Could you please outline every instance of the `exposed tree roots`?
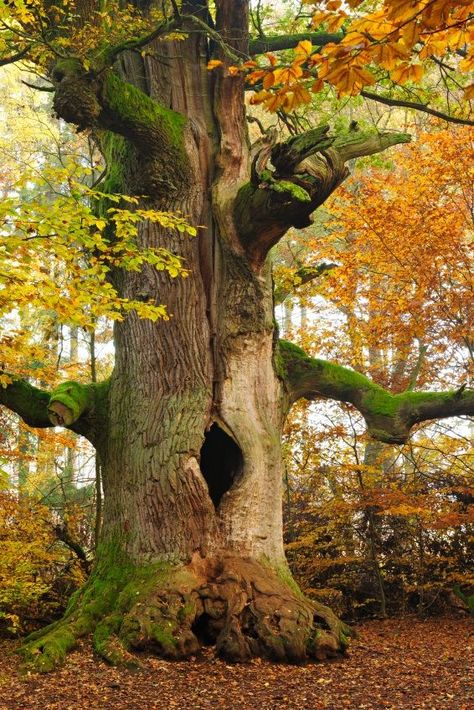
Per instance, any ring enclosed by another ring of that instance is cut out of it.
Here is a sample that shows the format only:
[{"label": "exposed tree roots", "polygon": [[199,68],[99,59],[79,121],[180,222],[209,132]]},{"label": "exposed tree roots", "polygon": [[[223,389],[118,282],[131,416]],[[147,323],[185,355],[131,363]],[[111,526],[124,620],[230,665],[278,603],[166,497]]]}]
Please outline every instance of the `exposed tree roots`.
[{"label": "exposed tree roots", "polygon": [[324,660],[343,653],[352,632],[327,607],[308,601],[300,592],[285,567],[282,573],[252,560],[229,556],[216,560],[197,558],[186,567],[174,567],[168,563],[138,568],[124,565],[106,569],[105,565],[99,565],[84,589],[73,597],[63,619],[29,637],[22,649],[27,665],[36,670],[46,672],[60,665],[81,636],[92,633],[97,652],[112,664],[138,664],[135,651],[146,651],[168,659],[182,659],[197,653],[202,645],[215,645],[216,653],[229,661],[240,662],[259,657],[284,662],[298,663],[310,659]]}]

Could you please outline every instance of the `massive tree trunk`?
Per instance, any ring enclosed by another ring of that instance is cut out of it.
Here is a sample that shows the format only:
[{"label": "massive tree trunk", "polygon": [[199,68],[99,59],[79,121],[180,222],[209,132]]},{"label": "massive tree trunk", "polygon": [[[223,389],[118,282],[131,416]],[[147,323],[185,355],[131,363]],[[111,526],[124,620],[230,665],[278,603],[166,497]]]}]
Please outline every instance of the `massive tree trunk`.
[{"label": "massive tree trunk", "polygon": [[[77,636],[92,630],[97,648],[110,661],[125,660],[132,649],[151,649],[166,657],[179,658],[195,653],[202,643],[215,643],[220,654],[231,660],[246,660],[255,654],[281,660],[301,661],[309,655],[323,658],[344,649],[347,631],[329,610],[306,601],[292,580],[285,561],[282,542],[280,438],[283,424],[285,394],[273,361],[274,331],[270,270],[264,264],[255,268],[245,252],[234,224],[233,211],[237,190],[249,180],[250,170],[242,80],[224,74],[213,76],[207,69],[209,41],[203,32],[182,41],[155,42],[147,59],[127,52],[97,81],[84,77],[80,67],[59,63],[53,72],[57,83],[55,106],[58,114],[83,128],[93,128],[109,166],[103,190],[144,196],[143,205],[183,213],[192,224],[200,225],[198,238],[172,235],[156,225],[144,224],[140,236],[142,247],[165,247],[181,255],[190,274],[176,280],[148,265],[139,273],[114,273],[114,283],[121,297],[166,303],[171,319],[155,323],[131,315],[115,326],[115,365],[95,440],[102,465],[104,501],[102,534],[94,572],[87,586],[72,602],[64,620],[27,647],[40,669],[53,666]],[[246,2],[221,2],[216,27],[237,51],[246,52],[247,24]],[[196,2],[183,9],[206,19]]]},{"label": "massive tree trunk", "polygon": [[[380,439],[401,441],[415,421],[462,409],[465,393],[452,393],[449,400],[420,399],[415,414],[408,401],[399,401],[361,376],[310,358],[286,344],[279,348],[274,323],[269,250],[291,226],[309,225],[310,215],[347,175],[345,161],[408,140],[405,135],[329,137],[325,126],[272,149],[272,165],[263,178],[249,159],[242,79],[221,70],[214,75],[206,69],[211,44],[202,28],[208,13],[202,1],[183,2],[182,30],[193,30],[184,41],[154,40],[145,56],[127,51],[110,52],[114,65],[85,71],[77,61],[60,62],[54,69],[56,111],[61,117],[93,132],[100,143],[109,168],[101,190],[140,195],[143,205],[183,213],[192,224],[200,225],[199,237],[175,236],[154,224],[142,224],[140,245],[172,249],[183,258],[190,275],[175,280],[147,265],[139,273],[122,271],[112,276],[121,297],[165,303],[172,318],[156,323],[130,315],[115,327],[116,365],[110,382],[81,388],[68,383],[50,396],[18,381],[2,392],[0,399],[36,427],[61,423],[90,438],[101,459],[104,493],[103,527],[94,570],[88,584],[72,599],[64,619],[30,640],[25,652],[38,668],[47,670],[59,663],[78,637],[92,631],[97,650],[111,662],[129,661],[132,649],[149,649],[171,659],[193,655],[202,644],[215,643],[218,653],[231,660],[245,660],[254,655],[291,661],[332,656],[344,651],[349,631],[329,609],[305,599],[290,576],[282,546],[280,437],[287,409],[297,397],[329,396],[356,404]],[[247,54],[247,1],[221,0],[217,4],[216,30],[224,40],[214,52],[225,64]]]}]

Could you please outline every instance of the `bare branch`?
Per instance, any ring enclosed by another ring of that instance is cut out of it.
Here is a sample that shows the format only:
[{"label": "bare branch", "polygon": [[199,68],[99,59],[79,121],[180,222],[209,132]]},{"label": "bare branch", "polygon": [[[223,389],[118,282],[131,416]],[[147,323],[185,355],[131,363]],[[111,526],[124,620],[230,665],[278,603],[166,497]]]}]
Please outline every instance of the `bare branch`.
[{"label": "bare branch", "polygon": [[366,98],[389,106],[407,108],[426,113],[451,123],[474,126],[474,121],[469,119],[465,119],[447,114],[431,108],[426,104],[387,97],[364,90],[361,90],[361,95]]},{"label": "bare branch", "polygon": [[31,46],[28,46],[23,49],[15,54],[11,55],[7,57],[0,58],[0,67],[3,66],[14,63],[21,60],[25,58],[30,50]]},{"label": "bare branch", "polygon": [[55,89],[51,86],[40,86],[33,84],[30,83],[22,79],[21,83],[28,87],[38,91],[46,92],[50,93],[54,93]]}]

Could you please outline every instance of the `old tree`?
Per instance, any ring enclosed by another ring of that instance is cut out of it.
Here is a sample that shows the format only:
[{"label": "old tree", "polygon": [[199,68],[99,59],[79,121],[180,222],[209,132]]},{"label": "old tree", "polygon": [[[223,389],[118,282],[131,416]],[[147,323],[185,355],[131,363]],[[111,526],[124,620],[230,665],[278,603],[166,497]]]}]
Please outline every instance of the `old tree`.
[{"label": "old tree", "polygon": [[[280,341],[274,324],[270,251],[291,227],[307,227],[312,214],[348,175],[347,161],[410,140],[404,133],[331,135],[324,126],[250,153],[246,122],[245,76],[238,63],[264,52],[294,47],[303,37],[249,37],[248,0],[217,0],[211,9],[204,0],[164,3],[141,24],[133,13],[128,37],[119,5],[80,0],[75,4],[17,3],[5,9],[3,63],[26,59],[36,63],[54,86],[54,108],[59,117],[94,136],[108,165],[101,192],[139,195],[142,207],[180,212],[201,229],[197,238],[172,238],[159,224],[143,221],[139,233],[139,248],[170,247],[180,253],[190,274],[177,280],[145,263],[139,271],[117,269],[110,274],[120,298],[166,304],[172,318],[155,323],[132,313],[115,325],[115,366],[110,381],[86,385],[68,381],[49,393],[13,376],[0,392],[0,401],[34,427],[66,426],[93,443],[102,464],[105,503],[102,535],[93,572],[86,586],[73,597],[63,619],[30,639],[24,652],[37,667],[46,671],[58,664],[79,637],[92,632],[97,651],[112,663],[130,660],[133,649],[149,649],[169,659],[193,655],[202,644],[215,643],[218,654],[233,661],[256,656],[292,661],[333,656],[345,649],[350,632],[328,608],[305,599],[292,579],[283,553],[281,503],[282,464],[280,439],[286,414],[298,398],[330,398],[353,404],[362,414],[373,437],[384,442],[403,443],[416,422],[474,412],[474,392],[462,387],[449,393],[411,392],[391,394],[361,374],[309,356],[296,346]],[[337,47],[346,34],[312,34],[314,47]],[[286,68],[296,78],[315,75],[316,58],[308,69]],[[372,84],[366,73],[348,67],[341,73]],[[443,20],[466,3],[437,3],[447,7]],[[384,44],[367,35],[367,49]],[[149,3],[136,2],[146,19]],[[268,88],[279,83],[275,75],[264,83]],[[209,58],[215,58],[217,70],[208,71]],[[339,75],[326,61],[326,75]]]}]

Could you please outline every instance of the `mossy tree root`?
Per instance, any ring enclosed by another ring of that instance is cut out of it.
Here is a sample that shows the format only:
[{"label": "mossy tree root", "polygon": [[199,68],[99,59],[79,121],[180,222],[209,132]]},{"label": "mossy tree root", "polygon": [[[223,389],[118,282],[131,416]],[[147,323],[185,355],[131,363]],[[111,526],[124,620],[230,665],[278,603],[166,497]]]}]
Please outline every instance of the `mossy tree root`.
[{"label": "mossy tree root", "polygon": [[183,659],[195,654],[205,645],[215,645],[216,654],[232,662],[243,662],[257,656],[276,661],[298,663],[310,659],[324,660],[344,653],[351,631],[327,607],[310,602],[299,591],[286,570],[283,575],[269,566],[235,557],[223,557],[213,560],[198,558],[185,567],[174,567],[167,563],[140,568],[124,565],[112,571],[98,568],[82,591],[74,596],[62,621],[28,637],[22,651],[27,667],[40,672],[48,672],[61,665],[80,637],[93,633],[94,649],[112,665],[139,665],[133,651],[145,651],[167,659]]}]

